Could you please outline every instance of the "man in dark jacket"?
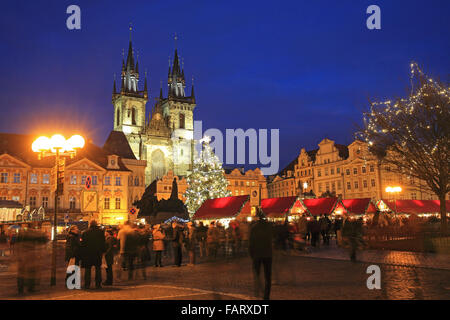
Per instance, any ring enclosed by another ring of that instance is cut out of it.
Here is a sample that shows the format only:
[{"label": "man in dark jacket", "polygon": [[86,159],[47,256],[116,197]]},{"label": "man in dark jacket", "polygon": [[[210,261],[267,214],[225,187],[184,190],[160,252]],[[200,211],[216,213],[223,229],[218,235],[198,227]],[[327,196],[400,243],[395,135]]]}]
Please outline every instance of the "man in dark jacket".
[{"label": "man in dark jacket", "polygon": [[272,262],[272,243],[273,233],[271,224],[267,222],[261,210],[259,210],[258,213],[259,219],[252,227],[250,231],[249,242],[249,253],[253,263],[253,269],[255,284],[255,296],[259,296],[261,290],[260,279],[260,269],[262,264],[264,268],[265,287],[264,292],[264,299],[268,300],[270,296],[271,284]]},{"label": "man in dark jacket", "polygon": [[184,241],[183,232],[180,226],[175,222],[173,222],[172,225],[173,232],[172,243],[174,251],[174,264],[179,267],[181,266],[182,260],[182,245]]},{"label": "man in dark jacket", "polygon": [[85,288],[88,289],[90,288],[91,276],[91,269],[93,265],[95,268],[95,278],[96,288],[101,288],[102,277],[101,272],[102,256],[106,249],[104,232],[97,226],[97,222],[93,219],[90,223],[89,227],[82,235],[82,240],[81,242],[83,250],[82,267],[85,268]]}]

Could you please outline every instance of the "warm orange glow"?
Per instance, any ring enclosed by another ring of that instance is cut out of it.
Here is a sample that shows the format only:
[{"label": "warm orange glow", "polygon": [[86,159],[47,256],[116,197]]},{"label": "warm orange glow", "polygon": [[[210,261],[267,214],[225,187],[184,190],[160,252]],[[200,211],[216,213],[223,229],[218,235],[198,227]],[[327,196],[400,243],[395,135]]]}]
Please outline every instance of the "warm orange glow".
[{"label": "warm orange glow", "polygon": [[32,143],[32,150],[35,152],[40,152],[49,150],[51,145],[50,140],[48,137],[42,136],[38,138]]},{"label": "warm orange glow", "polygon": [[66,140],[64,136],[60,134],[54,134],[50,139],[50,143],[51,151],[55,153],[58,150],[62,152],[65,151],[63,150],[66,144]]},{"label": "warm orange glow", "polygon": [[388,186],[388,188],[387,186],[385,190],[388,194],[389,193],[401,192],[402,190],[403,189],[399,186],[392,187]]},{"label": "warm orange glow", "polygon": [[68,152],[72,155],[74,155],[76,150],[84,147],[85,141],[83,137],[79,135],[73,135],[70,139],[66,140],[64,136],[60,134],[55,134],[50,138],[43,136],[37,138],[32,144],[32,149],[34,152],[38,152],[42,154],[46,152],[56,153],[58,149],[59,153]]},{"label": "warm orange glow", "polygon": [[79,135],[73,135],[72,137],[67,140],[65,146],[65,150],[70,151],[80,148],[83,148],[85,144],[85,141],[83,137]]}]

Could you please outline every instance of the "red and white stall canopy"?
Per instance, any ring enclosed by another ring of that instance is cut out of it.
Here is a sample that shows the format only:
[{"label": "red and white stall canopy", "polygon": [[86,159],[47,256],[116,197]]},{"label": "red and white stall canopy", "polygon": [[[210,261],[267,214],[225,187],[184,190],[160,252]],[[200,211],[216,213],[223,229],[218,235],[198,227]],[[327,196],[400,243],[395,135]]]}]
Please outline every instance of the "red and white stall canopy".
[{"label": "red and white stall canopy", "polygon": [[201,220],[224,219],[230,219],[234,218],[241,213],[244,206],[249,200],[249,195],[245,195],[241,196],[237,196],[211,199],[206,200],[201,206],[195,213],[193,217],[194,220]]},{"label": "red and white stall canopy", "polygon": [[[382,199],[383,200],[378,201],[377,206],[380,211],[390,211],[398,213],[411,214],[417,214],[440,213],[440,200],[396,200],[394,201]],[[446,200],[446,206],[447,212],[450,212],[450,200]]]}]

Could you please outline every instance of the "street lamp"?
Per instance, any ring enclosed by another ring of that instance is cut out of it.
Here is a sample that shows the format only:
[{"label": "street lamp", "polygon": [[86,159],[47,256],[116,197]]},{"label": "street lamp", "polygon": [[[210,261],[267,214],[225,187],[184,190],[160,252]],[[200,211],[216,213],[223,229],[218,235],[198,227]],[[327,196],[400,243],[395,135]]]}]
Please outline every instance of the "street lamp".
[{"label": "street lamp", "polygon": [[396,201],[395,195],[396,193],[400,193],[402,190],[403,189],[399,186],[397,186],[391,187],[389,186],[384,190],[388,193],[392,193],[394,196],[394,200],[395,214],[397,214]]},{"label": "street lamp", "polygon": [[50,138],[43,136],[36,139],[32,144],[32,151],[38,153],[38,159],[40,160],[45,157],[55,156],[56,178],[56,184],[54,204],[53,238],[52,241],[52,262],[51,281],[50,285],[56,285],[56,268],[57,230],[57,204],[58,196],[63,193],[62,186],[64,175],[64,165],[65,161],[64,157],[68,157],[73,158],[76,154],[77,150],[84,147],[85,141],[83,137],[79,135],[74,135],[70,138],[66,140],[65,137],[59,134],[55,134]]}]

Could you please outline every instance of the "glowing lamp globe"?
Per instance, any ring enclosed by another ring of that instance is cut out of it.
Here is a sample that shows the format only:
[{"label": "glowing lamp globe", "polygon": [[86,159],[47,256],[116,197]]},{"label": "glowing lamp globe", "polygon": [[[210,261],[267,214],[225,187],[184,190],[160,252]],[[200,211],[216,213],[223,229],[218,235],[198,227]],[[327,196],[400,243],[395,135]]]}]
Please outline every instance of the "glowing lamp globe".
[{"label": "glowing lamp globe", "polygon": [[42,136],[38,138],[32,143],[32,150],[35,152],[40,152],[49,150],[51,145],[50,140],[49,138],[45,136]]},{"label": "glowing lamp globe", "polygon": [[79,135],[74,135],[66,141],[66,145],[65,150],[70,151],[83,148],[85,144],[85,141],[83,137]]},{"label": "glowing lamp globe", "polygon": [[65,151],[62,149],[64,149],[66,145],[66,141],[65,137],[59,134],[54,134],[50,139],[50,144],[51,150],[52,152],[56,152],[57,150],[61,151]]}]

